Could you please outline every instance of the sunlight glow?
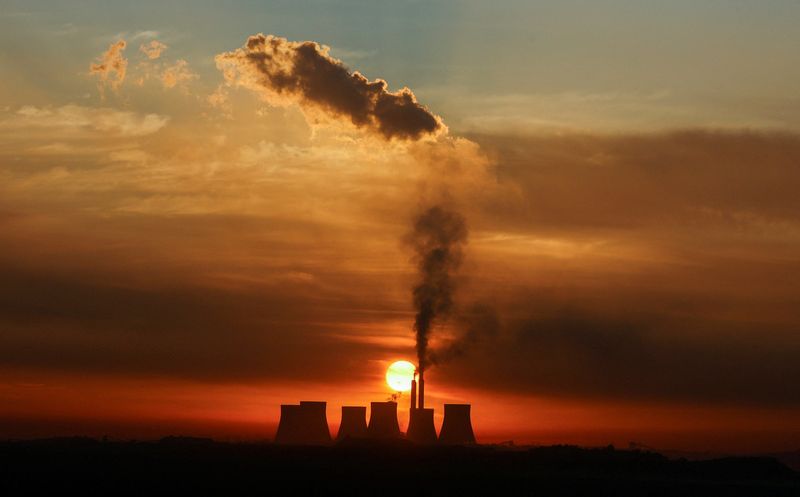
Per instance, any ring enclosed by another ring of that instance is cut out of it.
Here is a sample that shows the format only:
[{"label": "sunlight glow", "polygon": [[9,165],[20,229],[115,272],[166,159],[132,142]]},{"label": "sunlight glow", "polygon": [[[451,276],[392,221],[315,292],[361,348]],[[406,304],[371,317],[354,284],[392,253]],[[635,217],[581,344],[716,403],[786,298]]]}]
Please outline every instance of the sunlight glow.
[{"label": "sunlight glow", "polygon": [[391,364],[387,370],[386,375],[386,382],[392,389],[401,392],[405,392],[410,390],[416,367],[413,363],[404,360],[400,360]]}]

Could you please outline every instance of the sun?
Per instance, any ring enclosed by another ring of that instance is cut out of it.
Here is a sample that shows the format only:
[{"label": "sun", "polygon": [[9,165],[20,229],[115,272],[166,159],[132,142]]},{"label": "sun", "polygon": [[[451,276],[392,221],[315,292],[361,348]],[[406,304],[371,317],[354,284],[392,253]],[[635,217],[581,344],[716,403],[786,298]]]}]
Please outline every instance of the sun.
[{"label": "sun", "polygon": [[386,375],[386,382],[394,391],[405,392],[411,390],[411,383],[414,377],[416,366],[409,361],[401,360],[391,364],[387,370]]}]

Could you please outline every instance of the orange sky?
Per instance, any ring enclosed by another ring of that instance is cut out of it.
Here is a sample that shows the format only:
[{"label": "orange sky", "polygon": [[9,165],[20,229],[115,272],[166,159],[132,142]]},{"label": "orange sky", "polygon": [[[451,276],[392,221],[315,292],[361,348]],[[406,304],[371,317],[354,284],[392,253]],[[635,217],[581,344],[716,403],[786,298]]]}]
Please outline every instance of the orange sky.
[{"label": "orange sky", "polygon": [[[339,406],[387,399],[384,370],[393,359],[415,360],[411,290],[418,278],[407,241],[412,218],[430,205],[444,205],[464,215],[470,232],[463,263],[454,274],[454,310],[434,327],[432,347],[465,344],[458,356],[429,370],[426,391],[439,419],[444,402],[470,402],[478,440],[526,443],[643,444],[657,448],[748,452],[800,447],[800,398],[795,384],[800,375],[800,196],[800,137],[790,129],[698,126],[642,132],[565,128],[509,131],[506,125],[479,133],[455,127],[411,90],[349,73],[323,47],[273,38],[236,39],[206,55],[204,70],[180,57],[180,42],[161,43],[154,34],[106,43],[66,78],[88,95],[68,99],[1,91],[0,133],[0,437],[21,437],[75,434],[154,437],[178,433],[241,439],[271,438],[281,403],[326,399],[331,427],[338,425]],[[275,45],[275,67],[252,65],[253,53]]]},{"label": "orange sky", "polygon": [[[175,433],[229,440],[270,440],[275,434],[280,404],[307,399],[324,399],[328,401],[328,420],[332,434],[337,433],[340,405],[368,405],[370,401],[387,399],[391,392],[378,378],[366,383],[344,383],[338,384],[302,382],[263,383],[247,385],[181,381],[159,378],[113,378],[71,374],[49,375],[16,372],[4,376],[9,380],[0,387],[0,397],[6,405],[0,436],[13,438],[64,435],[108,436],[119,439],[153,438]],[[799,442],[795,410],[784,408],[748,408],[680,403],[591,401],[506,394],[438,384],[429,394],[426,402],[437,410],[436,425],[441,425],[442,403],[447,402],[472,402],[476,436],[484,443],[497,443],[513,440],[518,444],[549,444],[566,443],[626,447],[631,442],[664,449],[696,451],[763,452],[783,450]],[[406,427],[408,397],[400,397],[399,417],[402,430]]]}]

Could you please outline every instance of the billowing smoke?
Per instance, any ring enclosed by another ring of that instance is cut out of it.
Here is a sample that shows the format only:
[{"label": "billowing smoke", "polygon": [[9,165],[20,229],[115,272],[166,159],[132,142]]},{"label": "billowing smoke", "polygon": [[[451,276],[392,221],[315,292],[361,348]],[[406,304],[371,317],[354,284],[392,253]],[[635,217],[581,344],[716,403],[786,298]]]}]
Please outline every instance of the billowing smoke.
[{"label": "billowing smoke", "polygon": [[[258,34],[250,37],[242,48],[215,56],[217,67],[222,71],[227,86],[242,87],[256,92],[272,104],[281,105],[298,104],[305,114],[315,117],[319,115],[349,123],[361,130],[387,139],[418,140],[427,137],[443,137],[447,131],[440,118],[419,103],[411,90],[404,88],[397,92],[389,92],[387,83],[380,79],[370,81],[358,72],[352,72],[340,61],[329,55],[329,48],[312,41],[295,42],[271,35]],[[417,313],[414,324],[419,369],[459,356],[487,332],[497,329],[497,320],[489,311],[472,308],[456,320],[460,334],[435,353],[429,350],[429,342],[434,325],[444,323],[454,310],[455,273],[460,267],[468,235],[466,223],[462,214],[438,205],[431,207],[427,208],[416,217],[406,241],[413,250],[419,278],[413,289],[413,303]],[[225,97],[221,87],[212,97],[213,102],[223,103]]]},{"label": "billowing smoke", "polygon": [[431,359],[428,348],[432,328],[437,321],[446,318],[453,310],[455,285],[454,273],[461,265],[464,247],[467,242],[468,232],[466,224],[462,215],[439,206],[434,206],[424,211],[415,219],[412,230],[407,239],[414,251],[419,273],[419,280],[413,289],[413,298],[416,314],[414,326],[419,369],[423,370],[429,365]]},{"label": "billowing smoke", "polygon": [[425,136],[434,135],[445,129],[441,119],[419,103],[411,90],[404,88],[396,92],[389,92],[387,83],[380,79],[370,81],[358,72],[352,72],[340,61],[329,55],[329,48],[312,41],[295,42],[271,35],[260,34],[249,37],[244,47],[215,56],[217,67],[223,72],[227,85],[242,86],[258,92],[270,101],[277,104],[299,104],[304,111],[316,110],[330,117],[344,120],[359,128],[372,132],[386,139],[416,140]]}]

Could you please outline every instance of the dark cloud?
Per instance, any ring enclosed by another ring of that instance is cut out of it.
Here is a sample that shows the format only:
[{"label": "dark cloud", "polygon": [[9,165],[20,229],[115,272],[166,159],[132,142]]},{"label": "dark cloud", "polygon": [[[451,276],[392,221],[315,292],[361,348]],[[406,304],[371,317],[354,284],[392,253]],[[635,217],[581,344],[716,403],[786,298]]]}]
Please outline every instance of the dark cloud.
[{"label": "dark cloud", "polygon": [[464,361],[455,361],[437,373],[497,391],[589,399],[615,399],[762,406],[799,406],[800,397],[791,379],[800,375],[800,365],[795,359],[800,352],[800,343],[793,335],[793,328],[765,327],[755,323],[734,323],[714,319],[701,313],[677,316],[664,303],[628,295],[630,312],[616,312],[609,309],[613,304],[601,309],[536,295],[528,295],[530,312],[524,317],[505,320],[501,339],[487,342],[466,352]]},{"label": "dark cloud", "polygon": [[[298,228],[297,223],[287,226],[261,218],[197,216],[161,220],[147,216],[94,222],[94,236],[88,253],[83,236],[65,236],[53,227],[43,240],[17,228],[29,218],[22,215],[7,217],[0,254],[0,363],[3,367],[80,372],[92,375],[153,375],[207,381],[314,380],[333,378],[356,380],[371,372],[366,365],[382,353],[397,354],[398,345],[357,340],[368,324],[396,319],[397,310],[371,280],[379,276],[347,275],[354,287],[346,288],[338,284],[345,276],[332,266],[320,267],[296,257],[299,246],[291,233]],[[234,241],[271,260],[269,265],[258,269],[219,249]],[[210,256],[198,271],[198,261],[187,265],[179,261],[198,240],[205,240],[203,253]],[[278,232],[275,241],[247,238],[258,230]],[[324,228],[307,225],[299,229],[313,231],[315,238],[327,236]],[[254,276],[238,274],[243,263]],[[364,299],[362,288],[372,288],[371,295]],[[50,245],[51,236],[59,238],[58,245]],[[313,257],[331,258],[320,251]],[[76,229],[82,220],[72,219]],[[215,238],[222,244],[213,247]]]},{"label": "dark cloud", "polygon": [[444,127],[440,119],[417,101],[412,91],[406,88],[390,93],[387,83],[380,79],[370,81],[358,72],[352,72],[340,61],[330,56],[328,48],[311,41],[295,42],[271,35],[258,34],[250,37],[242,48],[216,56],[217,65],[223,72],[229,84],[244,86],[267,95],[273,100],[286,101],[299,104],[305,108],[319,110],[330,116],[347,121],[360,128],[374,132],[387,139],[416,139],[442,131]]},{"label": "dark cloud", "polygon": [[572,134],[521,137],[489,135],[469,136],[496,159],[498,179],[514,188],[518,194],[505,199],[492,198],[483,210],[493,215],[491,221],[494,227],[532,229],[578,233],[605,230],[624,231],[672,229],[675,225],[696,226],[705,221],[718,226],[757,221],[756,216],[771,221],[796,220],[800,215],[800,196],[796,193],[800,180],[800,137],[787,133],[733,132],[691,130],[665,133],[604,135]]},{"label": "dark cloud", "polygon": [[[92,281],[98,274],[60,275],[30,269],[11,268],[3,264],[0,270],[4,283],[0,289],[0,326],[4,331],[0,340],[0,363],[5,367],[34,368],[46,370],[80,371],[89,374],[160,375],[207,381],[255,380],[260,378],[316,380],[321,370],[333,370],[332,376],[356,378],[365,371],[350,371],[349,377],[340,367],[351,360],[363,363],[374,354],[376,346],[342,342],[330,336],[340,328],[324,325],[342,320],[334,309],[323,309],[288,286],[241,292],[194,286],[179,282],[168,288],[117,282],[109,274],[106,282]],[[338,302],[344,308],[358,307],[355,302],[340,295]],[[305,361],[314,362],[310,369]]]}]

